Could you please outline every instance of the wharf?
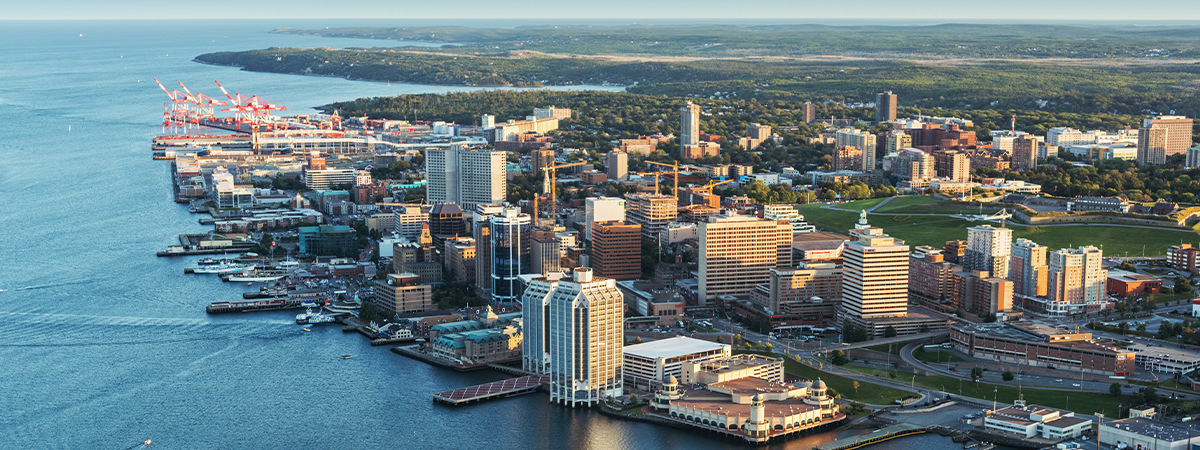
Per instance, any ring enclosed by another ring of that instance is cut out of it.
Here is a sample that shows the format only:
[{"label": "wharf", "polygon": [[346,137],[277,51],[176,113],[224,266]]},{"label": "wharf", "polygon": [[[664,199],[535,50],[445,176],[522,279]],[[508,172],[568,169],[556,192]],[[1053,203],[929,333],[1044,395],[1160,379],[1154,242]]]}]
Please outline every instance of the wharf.
[{"label": "wharf", "polygon": [[[465,372],[486,369],[493,369],[495,365],[501,365],[519,362],[521,358],[513,358],[482,363],[474,364],[464,364],[451,360],[431,355],[417,350],[421,345],[410,345],[393,347],[391,351],[397,354],[419,360],[427,363],[461,372]],[[343,331],[354,331],[343,328]]]},{"label": "wharf", "polygon": [[509,397],[532,392],[550,381],[550,377],[546,375],[530,375],[521,377],[494,382],[440,393],[433,394],[434,401],[457,405],[503,397]]},{"label": "wharf", "polygon": [[217,314],[242,312],[264,311],[297,308],[302,307],[305,301],[301,299],[292,300],[288,299],[276,299],[272,300],[264,300],[245,302],[215,302],[206,307],[207,314]]},{"label": "wharf", "polygon": [[416,337],[410,337],[408,338],[378,339],[374,339],[370,341],[370,346],[379,346],[386,345],[399,344],[414,341],[416,340]]},{"label": "wharf", "polygon": [[818,446],[813,447],[813,450],[849,450],[858,448],[893,438],[914,434],[925,433],[926,428],[906,423],[900,423],[898,424],[889,426],[864,435],[841,439]]}]

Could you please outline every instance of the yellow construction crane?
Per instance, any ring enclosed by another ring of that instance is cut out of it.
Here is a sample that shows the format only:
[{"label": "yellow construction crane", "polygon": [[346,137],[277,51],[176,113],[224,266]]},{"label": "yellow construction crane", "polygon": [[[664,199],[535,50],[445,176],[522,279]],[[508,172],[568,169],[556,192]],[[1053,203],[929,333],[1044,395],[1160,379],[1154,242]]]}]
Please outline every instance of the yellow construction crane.
[{"label": "yellow construction crane", "polygon": [[654,193],[657,195],[659,192],[659,176],[664,172],[634,172],[630,174],[642,176],[649,175],[653,175],[655,178],[655,188]]},{"label": "yellow construction crane", "polygon": [[696,188],[708,190],[711,194],[711,188],[722,184],[729,183],[735,181],[734,179],[730,179],[723,181],[715,182],[711,182],[703,186],[699,186]]},{"label": "yellow construction crane", "polygon": [[582,162],[559,164],[552,164],[544,169],[549,183],[548,190],[551,195],[552,209],[552,226],[557,223],[556,210],[557,201],[556,186],[556,174],[558,169],[584,165],[587,161],[580,161]]},{"label": "yellow construction crane", "polygon": [[[678,197],[677,193],[678,191],[679,165],[677,161],[673,164],[668,164],[651,161],[644,161],[645,163],[657,165],[665,167],[672,168],[673,170],[674,185],[673,196]],[[658,191],[657,176],[656,177],[656,195]]]}]

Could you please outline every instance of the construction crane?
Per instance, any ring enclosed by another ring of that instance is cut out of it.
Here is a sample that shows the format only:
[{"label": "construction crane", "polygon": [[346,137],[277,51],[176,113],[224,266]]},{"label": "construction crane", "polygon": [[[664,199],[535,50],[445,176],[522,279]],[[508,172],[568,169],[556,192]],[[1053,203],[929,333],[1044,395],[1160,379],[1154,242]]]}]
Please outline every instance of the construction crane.
[{"label": "construction crane", "polygon": [[[651,161],[644,161],[645,163],[657,165],[665,167],[672,168],[673,170],[674,185],[673,196],[678,197],[679,164],[676,162],[673,164],[668,164]],[[656,194],[658,191],[657,175],[656,177]]]},{"label": "construction crane", "polygon": [[190,135],[190,129],[188,125],[190,110],[188,95],[173,89],[168,91],[160,81],[154,78],[159,87],[166,93],[172,102],[164,104],[163,124],[163,137],[184,137]]},{"label": "construction crane", "polygon": [[547,184],[544,188],[551,196],[550,200],[551,202],[552,225],[557,223],[556,208],[557,203],[556,182],[556,174],[558,169],[584,165],[587,161],[580,161],[582,162],[559,164],[552,164],[544,169]]},{"label": "construction crane", "polygon": [[664,172],[632,172],[631,174],[640,176],[653,175],[655,179],[655,188],[654,193],[657,195],[659,192],[659,176]]},{"label": "construction crane", "polygon": [[198,126],[206,119],[210,122],[214,122],[216,119],[214,112],[214,107],[229,105],[227,103],[199,92],[194,94],[179,80],[180,85],[188,95],[189,100],[193,102],[194,106],[191,116],[190,121]]},{"label": "construction crane", "polygon": [[695,187],[701,189],[705,189],[711,193],[711,189],[716,186],[723,184],[728,183],[735,181],[734,179],[731,179],[723,181],[711,182],[703,186]]}]

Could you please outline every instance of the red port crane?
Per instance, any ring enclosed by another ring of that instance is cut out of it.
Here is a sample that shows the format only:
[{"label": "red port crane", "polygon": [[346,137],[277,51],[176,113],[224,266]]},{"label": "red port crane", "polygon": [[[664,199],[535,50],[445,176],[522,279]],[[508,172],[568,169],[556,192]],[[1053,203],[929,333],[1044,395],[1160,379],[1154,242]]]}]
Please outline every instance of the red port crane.
[{"label": "red port crane", "polygon": [[222,110],[235,112],[235,122],[240,128],[240,124],[244,123],[248,125],[251,129],[255,130],[260,126],[272,124],[271,112],[286,110],[287,108],[269,102],[255,95],[250,97],[246,97],[238,93],[230,95],[224,87],[218,81],[214,81],[217,85],[230,101],[232,106]]},{"label": "red port crane", "polygon": [[192,129],[189,125],[190,111],[189,103],[190,101],[189,96],[174,89],[168,90],[155,78],[154,80],[163,91],[172,101],[164,103],[163,124],[163,131],[162,135],[164,138],[181,137],[190,137]]}]

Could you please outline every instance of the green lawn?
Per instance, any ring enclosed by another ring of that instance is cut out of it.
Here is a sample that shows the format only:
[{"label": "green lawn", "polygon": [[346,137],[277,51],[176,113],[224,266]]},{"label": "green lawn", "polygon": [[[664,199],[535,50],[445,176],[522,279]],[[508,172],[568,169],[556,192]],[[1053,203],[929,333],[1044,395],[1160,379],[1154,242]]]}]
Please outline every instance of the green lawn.
[{"label": "green lawn", "polygon": [[[1187,231],[1156,230],[1098,225],[1083,225],[1032,227],[1012,224],[1014,239],[1026,238],[1053,249],[1094,245],[1102,248],[1106,256],[1142,256],[1144,248],[1145,256],[1163,256],[1168,246],[1179,244],[1180,237],[1186,240],[1200,237],[1199,233]],[[869,215],[869,222],[891,236],[904,240],[911,246],[928,245],[940,248],[947,240],[966,239],[966,227],[986,224],[946,217],[912,216],[900,215]],[[852,212],[821,209],[819,205],[806,205],[797,208],[807,221],[825,231],[844,234],[858,221],[858,214]],[[893,199],[893,203],[910,198]],[[891,203],[879,209],[891,208]]]},{"label": "green lawn", "polygon": [[842,209],[858,210],[869,209],[883,202],[887,198],[877,198],[873,199],[857,200],[838,205],[835,206]]},{"label": "green lawn", "polygon": [[[948,202],[927,196],[908,196],[899,197],[874,211],[881,213],[912,214],[980,214],[981,210],[978,205],[947,206],[933,205],[933,203]],[[981,213],[992,214],[1000,209],[995,207],[983,207]]]},{"label": "green lawn", "polygon": [[912,341],[900,343],[886,344],[875,345],[867,347],[868,349],[886,353],[890,352],[890,353],[895,355],[899,355],[902,348],[910,343]]},{"label": "green lawn", "polygon": [[966,360],[947,351],[941,352],[927,352],[922,348],[918,348],[914,353],[915,358],[922,361],[936,363],[961,362]]},{"label": "green lawn", "polygon": [[[836,375],[823,372],[814,367],[799,363],[792,359],[785,357],[785,372],[811,380],[819,378],[834,390],[845,398],[870,404],[883,405],[893,404],[895,400],[900,400],[913,394],[901,390],[861,381],[857,391],[853,385],[854,380]],[[764,354],[768,356],[779,356],[755,351],[735,350],[734,354],[749,353]]]}]

